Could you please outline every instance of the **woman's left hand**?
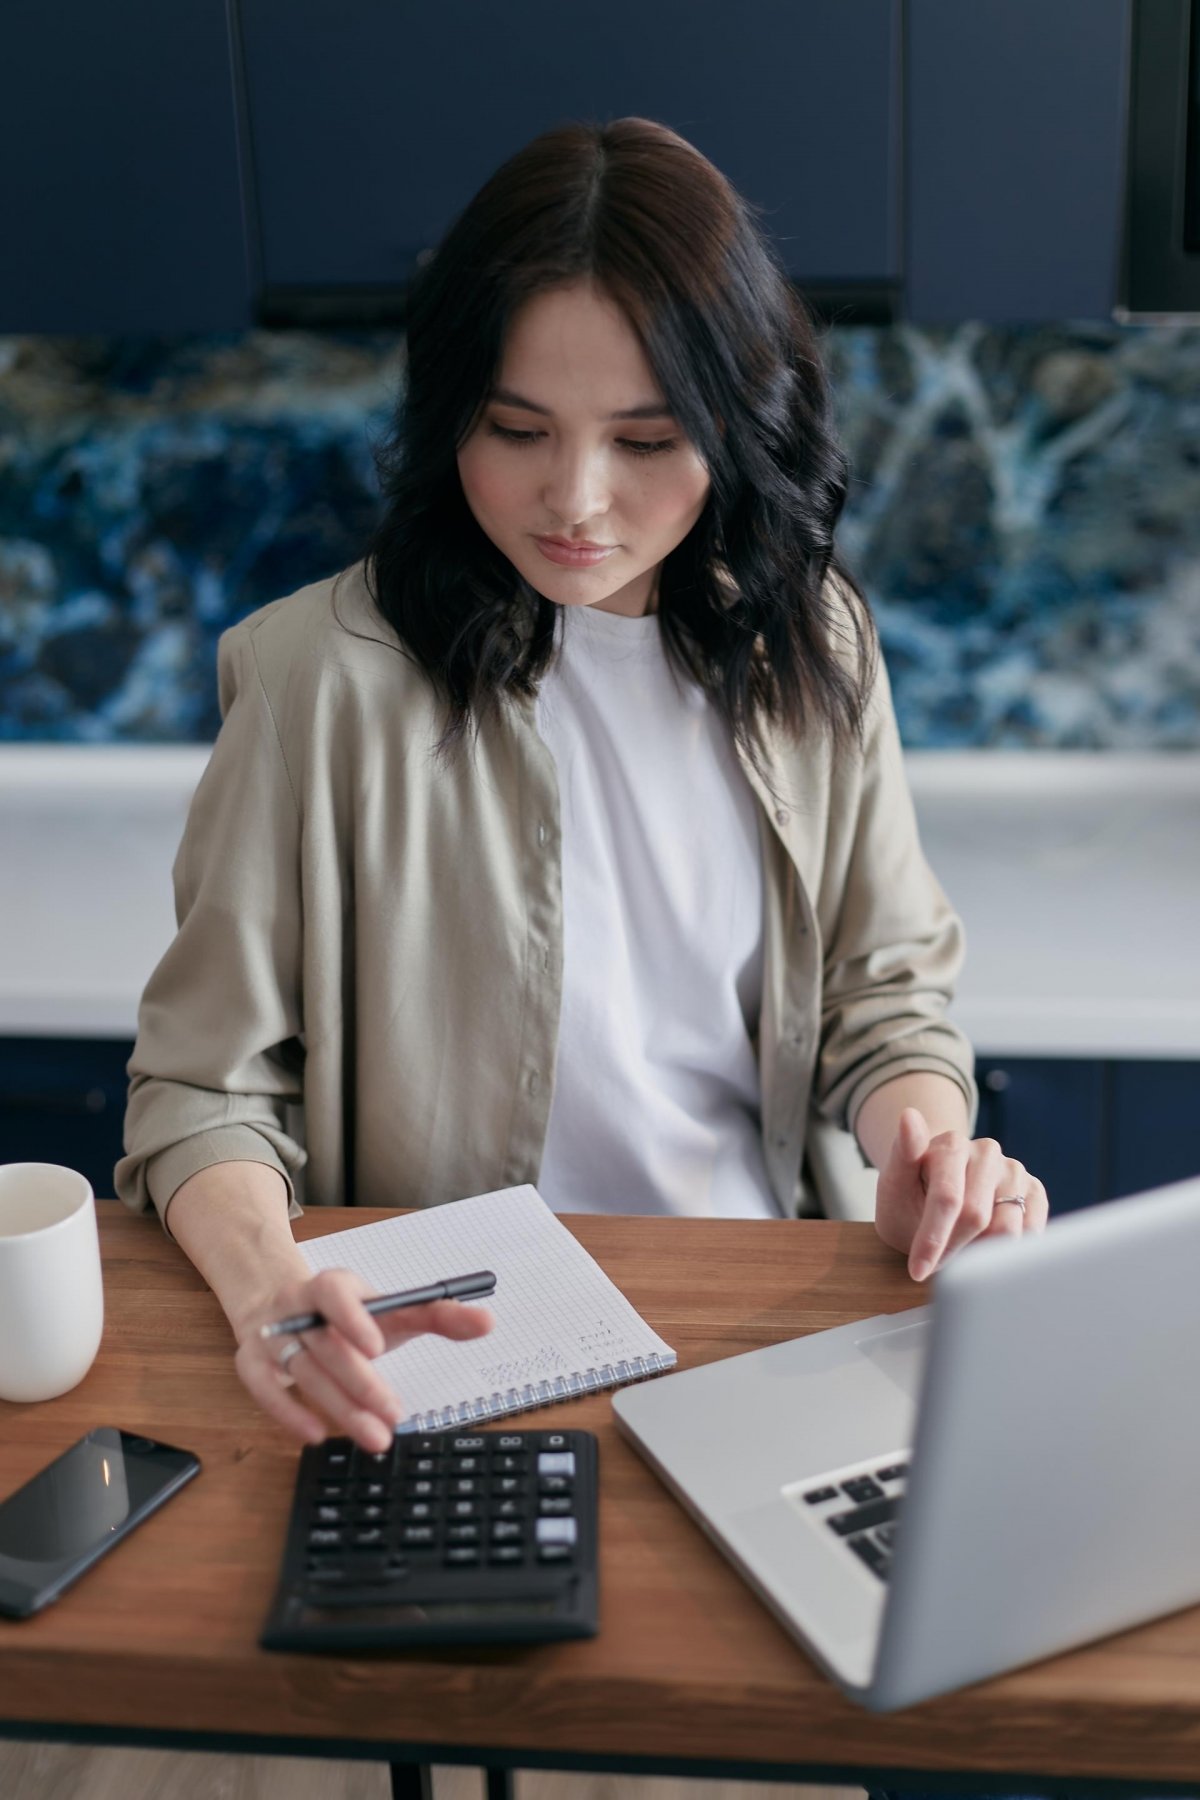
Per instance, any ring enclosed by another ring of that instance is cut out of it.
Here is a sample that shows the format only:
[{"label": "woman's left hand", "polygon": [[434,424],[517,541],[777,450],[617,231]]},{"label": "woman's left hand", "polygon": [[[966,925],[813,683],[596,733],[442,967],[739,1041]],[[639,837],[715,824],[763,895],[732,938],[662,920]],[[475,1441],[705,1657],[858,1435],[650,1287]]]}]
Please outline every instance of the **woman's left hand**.
[{"label": "woman's left hand", "polygon": [[[889,1156],[878,1178],[875,1226],[885,1244],[908,1255],[909,1274],[923,1281],[948,1255],[975,1238],[1043,1231],[1048,1217],[1048,1201],[1044,1185],[989,1137],[973,1140],[951,1130],[932,1137],[923,1114],[911,1105],[901,1113]],[[1024,1198],[1024,1208],[1011,1202],[1017,1197]]]}]

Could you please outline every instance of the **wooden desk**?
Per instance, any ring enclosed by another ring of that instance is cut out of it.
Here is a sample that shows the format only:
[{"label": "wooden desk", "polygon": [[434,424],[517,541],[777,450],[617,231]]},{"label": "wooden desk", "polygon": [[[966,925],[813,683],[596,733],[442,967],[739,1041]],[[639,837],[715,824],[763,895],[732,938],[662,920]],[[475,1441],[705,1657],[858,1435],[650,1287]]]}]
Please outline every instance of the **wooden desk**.
[{"label": "wooden desk", "polygon": [[[1033,1794],[1039,1781],[1136,1782],[1161,1794],[1174,1783],[1200,1784],[1200,1608],[895,1715],[871,1715],[845,1700],[793,1642],[615,1431],[608,1394],[562,1404],[536,1418],[598,1433],[601,1465],[601,1633],[593,1640],[524,1649],[454,1650],[341,1659],[262,1652],[256,1643],[276,1579],[299,1449],[261,1414],[234,1374],[231,1335],[213,1295],[157,1222],[106,1201],[99,1206],[107,1299],[104,1345],[85,1382],[58,1400],[26,1407],[0,1403],[0,1494],[6,1494],[89,1428],[111,1423],[195,1449],[203,1474],[41,1616],[0,1625],[0,1734],[82,1741],[351,1757],[797,1780],[933,1785],[912,1772],[955,1774],[958,1787]],[[679,1355],[681,1368],[920,1300],[901,1263],[864,1223],[575,1218],[566,1222]],[[312,1209],[294,1226],[301,1239],[387,1214]],[[1012,1500],[1036,1523],[1036,1501],[1015,1491]]]}]

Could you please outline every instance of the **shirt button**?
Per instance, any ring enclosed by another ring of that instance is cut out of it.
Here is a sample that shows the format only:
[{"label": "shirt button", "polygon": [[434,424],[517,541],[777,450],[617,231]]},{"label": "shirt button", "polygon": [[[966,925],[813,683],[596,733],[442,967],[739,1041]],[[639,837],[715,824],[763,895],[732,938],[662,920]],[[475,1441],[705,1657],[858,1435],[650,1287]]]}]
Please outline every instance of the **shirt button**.
[{"label": "shirt button", "polygon": [[545,823],[539,823],[537,831],[539,845],[544,845],[547,838],[547,829]]},{"label": "shirt button", "polygon": [[775,811],[775,819],[778,824],[782,825],[787,822],[789,815],[786,809],[780,808]]}]

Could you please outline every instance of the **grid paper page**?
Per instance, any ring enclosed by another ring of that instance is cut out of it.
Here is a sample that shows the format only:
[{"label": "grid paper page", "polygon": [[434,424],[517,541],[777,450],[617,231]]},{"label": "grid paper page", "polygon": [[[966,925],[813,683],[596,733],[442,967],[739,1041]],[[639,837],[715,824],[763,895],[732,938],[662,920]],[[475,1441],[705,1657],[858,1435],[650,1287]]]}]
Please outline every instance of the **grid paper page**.
[{"label": "grid paper page", "polygon": [[393,1292],[485,1268],[496,1272],[497,1290],[483,1302],[495,1316],[495,1328],[483,1338],[457,1343],[428,1333],[375,1359],[379,1372],[410,1409],[401,1428],[432,1428],[431,1413],[447,1424],[507,1413],[596,1386],[617,1385],[616,1364],[655,1359],[649,1373],[675,1363],[675,1353],[642,1318],[531,1185],[522,1185],[429,1208],[425,1211],[328,1234],[299,1246],[312,1272],[331,1266],[354,1269],[379,1293]]}]

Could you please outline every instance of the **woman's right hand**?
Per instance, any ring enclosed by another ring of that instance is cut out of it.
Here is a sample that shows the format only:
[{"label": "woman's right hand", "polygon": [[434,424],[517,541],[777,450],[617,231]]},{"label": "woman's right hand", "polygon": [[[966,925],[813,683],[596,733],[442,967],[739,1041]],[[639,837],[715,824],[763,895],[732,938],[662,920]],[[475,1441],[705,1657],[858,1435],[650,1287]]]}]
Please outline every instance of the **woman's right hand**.
[{"label": "woman's right hand", "polygon": [[[243,1383],[264,1410],[304,1443],[318,1443],[330,1432],[351,1437],[367,1451],[385,1450],[393,1440],[394,1426],[409,1410],[371,1365],[374,1358],[415,1336],[428,1332],[463,1341],[489,1332],[495,1321],[489,1309],[448,1299],[380,1315],[369,1314],[362,1302],[373,1294],[368,1282],[351,1270],[326,1269],[311,1277],[285,1283],[238,1321],[235,1366]],[[261,1338],[260,1325],[307,1311],[319,1311],[330,1323],[298,1335],[303,1349],[289,1357],[286,1372],[279,1366],[279,1354],[289,1337]]]}]

